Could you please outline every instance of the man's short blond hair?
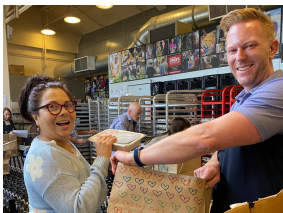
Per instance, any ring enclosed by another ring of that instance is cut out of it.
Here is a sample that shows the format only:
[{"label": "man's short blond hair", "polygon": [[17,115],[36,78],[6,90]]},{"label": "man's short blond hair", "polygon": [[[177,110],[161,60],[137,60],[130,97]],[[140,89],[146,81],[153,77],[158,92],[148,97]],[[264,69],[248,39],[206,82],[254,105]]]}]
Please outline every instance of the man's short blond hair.
[{"label": "man's short blond hair", "polygon": [[220,27],[224,32],[225,36],[226,36],[231,26],[237,23],[243,22],[251,20],[259,20],[261,24],[263,31],[266,32],[267,37],[271,40],[275,39],[274,38],[274,30],[275,26],[274,26],[273,22],[268,15],[260,10],[259,10],[252,8],[247,8],[243,9],[237,9],[230,12],[222,18],[221,22],[220,23]]}]

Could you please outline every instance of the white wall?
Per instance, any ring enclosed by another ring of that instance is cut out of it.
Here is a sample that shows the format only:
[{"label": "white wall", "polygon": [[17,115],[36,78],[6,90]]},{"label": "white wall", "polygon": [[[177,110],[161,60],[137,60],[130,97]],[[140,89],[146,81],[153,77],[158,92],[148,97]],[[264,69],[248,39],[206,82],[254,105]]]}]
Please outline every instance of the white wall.
[{"label": "white wall", "polygon": [[[203,70],[202,70],[190,72],[178,74],[159,77],[140,80],[131,81],[112,84],[109,85],[109,89],[110,93],[111,91],[115,92],[117,90],[121,90],[123,89],[126,93],[130,93],[134,96],[141,96],[150,95],[150,83],[153,82],[158,82],[174,80],[184,79],[196,77],[201,77],[207,75],[219,74],[230,73],[230,70],[228,66],[224,67],[211,69]],[[279,69],[283,70],[283,63],[281,63],[281,59],[273,59],[273,63],[274,69],[275,71]],[[149,85],[147,86],[141,86],[143,85]],[[136,95],[135,92],[139,92]]]}]

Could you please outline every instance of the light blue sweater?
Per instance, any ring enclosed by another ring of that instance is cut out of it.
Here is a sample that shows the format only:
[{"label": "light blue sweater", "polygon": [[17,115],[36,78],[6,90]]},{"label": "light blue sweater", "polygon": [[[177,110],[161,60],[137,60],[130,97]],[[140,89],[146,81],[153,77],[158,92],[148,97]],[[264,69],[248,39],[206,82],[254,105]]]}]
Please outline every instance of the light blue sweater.
[{"label": "light blue sweater", "polygon": [[101,212],[100,208],[107,195],[107,186],[105,179],[108,173],[109,159],[98,156],[91,167],[74,145],[72,145],[79,155],[75,155],[57,145],[56,142],[50,142],[42,141],[37,138],[35,138],[27,155],[24,167],[24,177],[29,199],[30,212],[36,212],[36,208],[38,213],[44,212],[51,213],[58,212],[62,213],[81,212],[88,213]]}]

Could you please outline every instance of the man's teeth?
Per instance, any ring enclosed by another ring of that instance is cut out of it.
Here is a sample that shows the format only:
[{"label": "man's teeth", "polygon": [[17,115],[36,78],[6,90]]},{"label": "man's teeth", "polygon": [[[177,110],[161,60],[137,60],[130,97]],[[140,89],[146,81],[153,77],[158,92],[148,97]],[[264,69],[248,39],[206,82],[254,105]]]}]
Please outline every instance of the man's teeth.
[{"label": "man's teeth", "polygon": [[249,68],[251,66],[246,66],[248,67],[238,68],[239,71],[243,71]]}]

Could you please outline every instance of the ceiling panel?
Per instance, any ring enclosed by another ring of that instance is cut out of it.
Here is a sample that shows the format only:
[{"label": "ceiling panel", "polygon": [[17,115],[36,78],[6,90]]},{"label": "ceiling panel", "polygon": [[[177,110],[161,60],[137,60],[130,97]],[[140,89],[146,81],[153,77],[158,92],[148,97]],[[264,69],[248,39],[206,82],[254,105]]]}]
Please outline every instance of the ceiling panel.
[{"label": "ceiling panel", "polygon": [[[122,20],[138,14],[155,7],[154,5],[137,5],[139,6],[131,5],[115,5],[109,9],[102,9],[98,8],[94,5],[35,5],[31,7],[37,7],[40,14],[42,18],[42,24],[44,25],[48,24],[51,28],[58,29],[68,32],[70,32],[81,35],[103,28]],[[72,24],[64,22],[64,18],[67,14],[75,16],[81,19],[81,22],[76,24]],[[13,10],[13,5],[8,9]],[[28,10],[24,12],[28,12]]]}]

